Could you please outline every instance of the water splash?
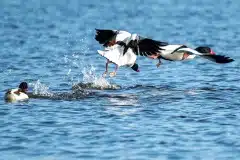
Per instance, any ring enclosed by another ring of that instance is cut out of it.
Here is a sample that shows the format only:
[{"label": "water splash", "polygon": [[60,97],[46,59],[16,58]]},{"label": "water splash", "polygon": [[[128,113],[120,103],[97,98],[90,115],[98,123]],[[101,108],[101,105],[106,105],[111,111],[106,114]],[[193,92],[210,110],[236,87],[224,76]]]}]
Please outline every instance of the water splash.
[{"label": "water splash", "polygon": [[95,67],[91,65],[90,67],[85,67],[82,72],[83,76],[83,82],[86,83],[93,83],[94,85],[103,86],[103,87],[105,86],[109,86],[111,85],[104,77],[100,76],[99,77],[94,73],[96,73],[96,69]]},{"label": "water splash", "polygon": [[32,87],[33,87],[33,94],[36,95],[40,95],[51,96],[54,94],[49,91],[49,87],[44,84],[41,83],[40,80],[37,80],[37,82],[28,84]]},{"label": "water splash", "polygon": [[[66,73],[64,79],[67,80],[69,85],[73,86],[72,88],[73,90],[82,89],[119,89],[120,87],[114,84],[112,84],[106,79],[101,75],[97,75],[96,68],[90,63],[86,63],[85,56],[81,55],[85,54],[86,50],[89,50],[87,47],[86,49],[79,52],[75,52],[71,54],[65,55],[63,58],[65,64],[64,68],[66,69]],[[81,70],[81,72],[78,71]]]},{"label": "water splash", "polygon": [[75,100],[79,99],[84,98],[89,95],[92,94],[88,91],[80,90],[65,92],[51,92],[49,91],[49,87],[44,84],[41,83],[39,79],[38,81],[34,83],[30,83],[29,86],[33,87],[33,92],[28,93],[29,97],[32,98],[44,99],[59,100]]},{"label": "water splash", "polygon": [[96,75],[96,68],[94,66],[90,65],[90,66],[83,68],[82,72],[83,76],[82,82],[78,83],[74,85],[73,84],[73,89],[81,88],[82,89],[120,89],[121,87],[117,85],[113,84],[111,84],[108,80],[101,76]]}]

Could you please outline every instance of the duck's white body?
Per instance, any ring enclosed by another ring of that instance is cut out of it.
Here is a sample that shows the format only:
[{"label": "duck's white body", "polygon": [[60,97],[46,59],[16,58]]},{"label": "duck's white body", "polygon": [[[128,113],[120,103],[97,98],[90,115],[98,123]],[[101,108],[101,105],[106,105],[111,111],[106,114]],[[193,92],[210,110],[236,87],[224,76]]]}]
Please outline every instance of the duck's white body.
[{"label": "duck's white body", "polygon": [[184,45],[169,45],[161,47],[164,50],[161,50],[159,54],[161,55],[161,57],[167,60],[175,61],[182,60],[186,60],[195,58],[197,56],[207,59],[214,62],[224,64],[224,63],[228,63],[234,61],[234,60],[228,57],[221,55],[216,55],[216,53],[212,51],[212,49],[208,47],[198,47],[195,49],[190,48]]},{"label": "duck's white body", "polygon": [[17,101],[21,101],[29,99],[28,95],[22,92],[18,92],[20,93],[18,94],[14,92],[18,91],[18,89],[12,89],[10,90],[9,90],[5,93],[5,97],[4,97],[6,101],[11,101],[9,102]]},{"label": "duck's white body", "polygon": [[106,48],[105,49],[104,51],[101,50],[97,50],[100,55],[106,58],[112,62],[116,64],[120,67],[121,66],[127,66],[132,67],[135,62],[137,58],[137,57],[132,51],[132,49],[128,49],[128,50],[125,54],[124,56],[123,54],[123,50],[124,48],[118,45],[114,45],[114,46]]},{"label": "duck's white body", "polygon": [[[183,46],[184,45],[169,45],[161,47],[161,48],[165,50],[161,50],[161,53],[160,54],[163,58],[174,61],[178,61],[183,60],[184,53],[186,53],[191,54],[185,59],[192,59],[197,55],[202,55],[202,54],[193,49],[189,48],[179,48]],[[177,51],[174,51],[175,50]]]},{"label": "duck's white body", "polygon": [[[97,51],[100,55],[104,57],[110,61],[116,64],[120,67],[121,66],[127,66],[131,67],[135,62],[137,57],[133,52],[132,49],[128,49],[124,56],[123,53],[124,47],[121,46],[117,44],[116,44],[110,47],[105,47],[105,49],[103,50],[97,50]],[[123,42],[128,43],[131,39],[132,34],[126,31],[118,31],[118,32],[115,39],[116,42],[120,41]],[[114,31],[116,31],[115,29]]]}]

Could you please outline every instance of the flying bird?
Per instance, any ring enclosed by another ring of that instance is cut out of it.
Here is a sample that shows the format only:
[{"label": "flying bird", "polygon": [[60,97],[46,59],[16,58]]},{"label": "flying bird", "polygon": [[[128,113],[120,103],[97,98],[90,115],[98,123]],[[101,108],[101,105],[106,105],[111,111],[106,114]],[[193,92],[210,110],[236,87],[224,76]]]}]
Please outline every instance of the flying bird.
[{"label": "flying bird", "polygon": [[153,59],[159,59],[159,63],[157,65],[158,67],[161,63],[161,59],[172,61],[191,60],[198,56],[220,64],[231,63],[229,62],[235,61],[231,58],[223,55],[217,55],[210,47],[206,46],[200,46],[194,49],[190,48],[185,45],[169,45],[161,47],[162,50],[156,55],[155,54],[150,56]]},{"label": "flying bird", "polygon": [[126,31],[118,30],[110,30],[96,29],[96,33],[95,37],[96,41],[97,41],[105,47],[105,51],[98,50],[98,53],[103,56],[107,59],[106,66],[106,70],[103,75],[106,75],[108,71],[108,64],[112,62],[116,65],[115,70],[115,71],[110,73],[110,76],[115,76],[117,70],[119,66],[129,66],[135,71],[139,72],[138,66],[135,62],[138,55],[147,57],[153,55],[157,55],[157,53],[161,50],[163,50],[160,48],[169,44],[166,42],[157,41],[152,39],[143,37],[137,34],[132,34]]}]

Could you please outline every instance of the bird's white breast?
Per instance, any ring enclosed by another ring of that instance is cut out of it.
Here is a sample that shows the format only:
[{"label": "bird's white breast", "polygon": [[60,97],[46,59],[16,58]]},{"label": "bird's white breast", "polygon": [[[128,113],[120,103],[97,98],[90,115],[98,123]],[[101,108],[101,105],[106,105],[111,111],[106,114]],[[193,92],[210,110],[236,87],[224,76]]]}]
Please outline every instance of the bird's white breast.
[{"label": "bird's white breast", "polygon": [[135,63],[137,56],[133,53],[132,49],[128,49],[128,50],[125,54],[124,56],[123,54],[123,50],[124,48],[118,45],[113,45],[115,46],[109,47],[107,48],[103,51],[98,50],[98,53],[102,56],[108,59],[119,66],[123,66],[128,65],[126,66],[131,66]]},{"label": "bird's white breast", "polygon": [[13,93],[15,92],[19,89],[11,89],[10,91],[6,93],[4,98],[5,98],[6,101],[10,101],[11,102],[16,101],[20,101],[29,99],[28,95],[22,92],[18,93],[20,94]]}]

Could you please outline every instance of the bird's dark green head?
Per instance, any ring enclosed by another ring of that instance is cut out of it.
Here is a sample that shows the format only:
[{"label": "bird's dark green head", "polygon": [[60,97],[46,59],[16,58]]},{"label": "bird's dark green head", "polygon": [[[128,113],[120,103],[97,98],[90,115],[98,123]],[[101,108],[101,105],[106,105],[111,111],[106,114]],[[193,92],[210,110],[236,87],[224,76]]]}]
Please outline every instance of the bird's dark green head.
[{"label": "bird's dark green head", "polygon": [[139,72],[140,72],[138,64],[134,63],[135,64],[131,67],[134,71]]}]

